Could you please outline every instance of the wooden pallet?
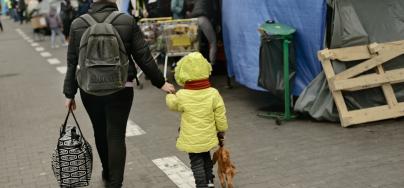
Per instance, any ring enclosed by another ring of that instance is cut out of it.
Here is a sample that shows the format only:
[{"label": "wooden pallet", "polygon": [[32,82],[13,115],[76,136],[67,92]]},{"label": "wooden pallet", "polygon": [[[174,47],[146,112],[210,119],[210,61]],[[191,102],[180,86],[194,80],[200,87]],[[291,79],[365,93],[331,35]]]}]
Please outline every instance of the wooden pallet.
[{"label": "wooden pallet", "polygon": [[[391,84],[401,83],[404,82],[404,68],[386,71],[383,68],[383,64],[399,56],[404,54],[404,40],[394,42],[379,44],[375,43],[368,45],[336,49],[326,49],[318,52],[318,57],[322,64],[328,83],[331,92],[338,110],[341,124],[344,127],[357,124],[399,117],[404,116],[404,102],[398,102]],[[377,87],[381,87],[388,104],[379,106],[355,110],[348,110],[343,97],[342,91],[357,91]],[[364,60],[363,62],[340,73],[335,74],[330,60],[337,60],[341,62],[347,62],[359,60]],[[371,69],[375,69],[376,73],[373,74],[359,75]]]}]

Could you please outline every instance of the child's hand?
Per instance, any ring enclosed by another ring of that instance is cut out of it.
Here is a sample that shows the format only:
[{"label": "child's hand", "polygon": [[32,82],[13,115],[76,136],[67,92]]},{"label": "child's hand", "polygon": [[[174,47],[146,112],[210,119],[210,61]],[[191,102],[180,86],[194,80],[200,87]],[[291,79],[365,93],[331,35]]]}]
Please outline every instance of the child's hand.
[{"label": "child's hand", "polygon": [[226,132],[219,132],[218,131],[217,136],[219,140],[219,144],[221,147],[225,144],[223,144],[225,137],[224,139],[225,133]]},{"label": "child's hand", "polygon": [[224,139],[225,133],[226,132],[219,132],[218,131],[217,136],[219,139]]}]

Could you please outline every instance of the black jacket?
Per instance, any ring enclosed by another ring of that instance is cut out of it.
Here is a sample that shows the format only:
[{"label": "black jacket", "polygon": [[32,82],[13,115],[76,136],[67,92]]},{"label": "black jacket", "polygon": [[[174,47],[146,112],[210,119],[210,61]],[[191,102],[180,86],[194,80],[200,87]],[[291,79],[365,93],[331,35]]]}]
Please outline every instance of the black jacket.
[{"label": "black jacket", "polygon": [[191,17],[194,18],[204,16],[208,18],[209,19],[213,19],[214,15],[214,10],[213,1],[211,0],[194,0],[194,3],[193,8],[191,13]]},{"label": "black jacket", "polygon": [[[117,30],[124,44],[130,60],[130,63],[128,75],[128,81],[132,81],[135,77],[135,69],[134,64],[129,55],[132,55],[137,64],[150,79],[153,85],[160,88],[165,84],[165,80],[162,74],[158,68],[145,41],[142,33],[139,27],[135,22],[134,18],[126,14],[122,14],[115,19],[112,23]],[[63,92],[67,98],[74,98],[75,94],[77,93],[78,85],[76,78],[76,70],[78,63],[80,41],[84,31],[88,28],[88,24],[81,18],[76,18],[71,25],[70,36],[70,41],[67,54],[67,70],[64,82]],[[95,2],[91,7],[89,13],[96,21],[101,22],[113,11],[118,11],[117,7],[115,3],[103,2]]]}]

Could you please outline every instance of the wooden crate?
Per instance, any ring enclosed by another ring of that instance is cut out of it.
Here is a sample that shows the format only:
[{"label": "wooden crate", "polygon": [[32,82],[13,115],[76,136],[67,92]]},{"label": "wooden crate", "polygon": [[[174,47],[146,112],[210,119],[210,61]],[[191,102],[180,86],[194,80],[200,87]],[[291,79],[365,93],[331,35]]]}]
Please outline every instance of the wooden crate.
[{"label": "wooden crate", "polygon": [[[404,116],[404,102],[398,102],[391,84],[401,83],[404,82],[404,68],[386,71],[383,68],[383,64],[399,56],[404,54],[404,41],[399,41],[380,44],[375,43],[368,45],[336,49],[326,49],[318,52],[318,57],[322,64],[328,83],[331,92],[338,110],[341,124],[344,127],[352,125],[399,117]],[[342,91],[357,91],[377,87],[381,87],[388,105],[383,105],[374,107],[355,110],[348,110],[343,97]],[[363,62],[340,73],[335,74],[330,60],[337,60],[341,62],[347,62],[351,61],[364,60]],[[363,73],[374,68],[377,73],[361,75]]]}]

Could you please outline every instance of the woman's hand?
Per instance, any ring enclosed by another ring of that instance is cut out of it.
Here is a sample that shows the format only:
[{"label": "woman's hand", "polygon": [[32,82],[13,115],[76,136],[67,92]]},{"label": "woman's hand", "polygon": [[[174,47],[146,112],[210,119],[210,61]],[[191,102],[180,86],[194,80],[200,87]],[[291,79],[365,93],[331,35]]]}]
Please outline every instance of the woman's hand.
[{"label": "woman's hand", "polygon": [[76,104],[74,99],[72,99],[66,98],[65,103],[65,107],[68,109],[75,110],[76,108]]},{"label": "woman's hand", "polygon": [[167,82],[161,87],[161,91],[162,90],[167,93],[172,93],[172,94],[176,92],[174,91],[176,91],[174,86],[171,84]]}]

